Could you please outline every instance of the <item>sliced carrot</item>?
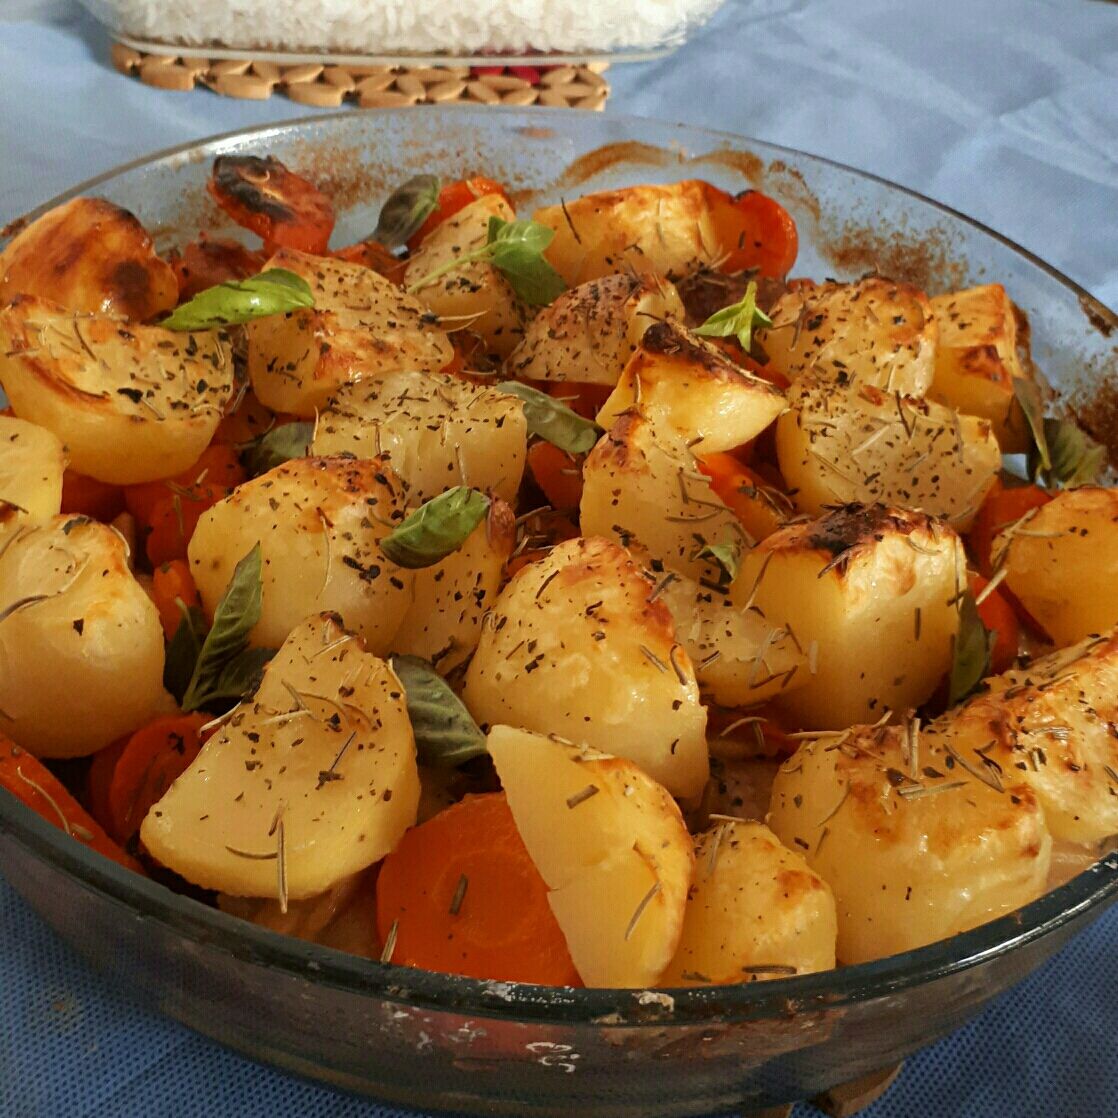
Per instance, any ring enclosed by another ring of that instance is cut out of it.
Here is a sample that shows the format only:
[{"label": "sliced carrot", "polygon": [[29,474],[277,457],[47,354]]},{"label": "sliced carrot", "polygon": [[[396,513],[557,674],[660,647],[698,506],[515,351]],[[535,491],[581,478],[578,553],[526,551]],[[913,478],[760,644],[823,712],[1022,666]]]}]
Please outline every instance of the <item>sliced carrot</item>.
[{"label": "sliced carrot", "polygon": [[[994,634],[995,639],[991,652],[990,672],[998,675],[1012,667],[1018,654],[1021,628],[1016,612],[1008,600],[996,588],[989,592],[978,607],[979,616],[986,629]],[[971,578],[971,588],[976,597],[987,587],[989,581],[978,574]]]},{"label": "sliced carrot", "polygon": [[0,786],[52,824],[95,851],[129,869],[142,873],[142,867],[113,841],[61,783],[41,762],[5,736],[0,735]]},{"label": "sliced carrot", "polygon": [[398,285],[402,284],[406,268],[406,260],[396,256],[382,244],[372,239],[345,246],[332,252],[331,256],[344,261],[361,265],[374,271]]},{"label": "sliced carrot", "polygon": [[544,387],[548,394],[564,403],[583,418],[594,419],[600,411],[613,390],[613,386],[570,381],[548,382]]},{"label": "sliced carrot", "polygon": [[263,253],[250,250],[238,242],[225,239],[212,239],[201,233],[197,241],[189,243],[181,250],[174,250],[166,257],[177,278],[180,303],[190,299],[201,291],[224,282],[243,279],[259,273],[267,261]]},{"label": "sliced carrot", "polygon": [[535,481],[553,508],[559,510],[577,509],[581,500],[583,485],[581,470],[578,461],[572,456],[558,447],[546,441],[538,441],[529,448],[527,458]]},{"label": "sliced carrot", "polygon": [[762,276],[777,278],[785,276],[794,264],[798,251],[798,235],[794,219],[776,200],[758,191],[746,191],[734,196],[706,183],[707,198],[715,235],[727,256],[717,266],[728,275],[754,269]]},{"label": "sliced carrot", "polygon": [[61,511],[66,514],[84,515],[105,523],[114,519],[125,507],[124,493],[121,487],[102,482],[67,468],[63,476]]},{"label": "sliced carrot", "polygon": [[779,494],[756,470],[743,464],[737,456],[728,452],[719,452],[700,456],[697,461],[700,471],[709,478],[713,490],[732,511],[752,539],[758,541],[772,534],[781,527],[786,517],[782,512]]},{"label": "sliced carrot", "polygon": [[210,490],[230,490],[245,480],[245,474],[235,448],[227,444],[211,444],[194,464],[173,477],[125,487],[124,499],[128,509],[141,526],[150,528],[156,508],[177,492],[185,501],[194,498],[209,499]]},{"label": "sliced carrot", "polygon": [[976,516],[968,536],[979,570],[986,578],[993,575],[993,543],[1000,532],[1020,519],[1033,509],[1040,507],[1052,499],[1049,493],[1034,484],[1007,488],[999,479],[985,498]]},{"label": "sliced carrot", "polygon": [[387,942],[396,930],[392,961],[436,971],[487,979],[555,985],[580,985],[565,941],[549,905],[547,887],[524,847],[503,792],[468,797],[405,834],[395,851],[384,860],[377,882],[377,915],[379,935]]},{"label": "sliced carrot", "polygon": [[708,735],[710,739],[733,736],[748,739],[752,734],[756,744],[756,756],[784,759],[792,755],[800,744],[798,740],[792,738],[773,712],[765,706],[742,709],[720,707],[712,704],[708,706]]},{"label": "sliced carrot", "polygon": [[509,202],[508,193],[501,184],[484,176],[476,176],[471,178],[452,182],[442,187],[436,207],[407,243],[410,250],[415,251],[430,232],[439,225],[459,212],[478,198],[490,194],[499,194]]},{"label": "sliced carrot", "polygon": [[200,595],[190,571],[189,564],[183,559],[175,559],[157,566],[153,572],[152,597],[157,608],[166,638],[172,640],[184,616],[178,602],[187,607],[201,607]]},{"label": "sliced carrot", "polygon": [[85,798],[90,813],[99,824],[108,831],[110,825],[109,790],[116,764],[130,738],[127,734],[93,755],[86,777]]},{"label": "sliced carrot", "polygon": [[260,402],[250,388],[243,394],[236,409],[223,417],[218,426],[211,445],[231,445],[235,447],[242,446],[260,437],[281,421],[277,414]]},{"label": "sliced carrot", "polygon": [[132,734],[117,760],[109,788],[108,800],[110,833],[121,843],[127,843],[137,832],[148,811],[196,758],[201,747],[200,729],[210,718],[204,713],[160,717]]}]

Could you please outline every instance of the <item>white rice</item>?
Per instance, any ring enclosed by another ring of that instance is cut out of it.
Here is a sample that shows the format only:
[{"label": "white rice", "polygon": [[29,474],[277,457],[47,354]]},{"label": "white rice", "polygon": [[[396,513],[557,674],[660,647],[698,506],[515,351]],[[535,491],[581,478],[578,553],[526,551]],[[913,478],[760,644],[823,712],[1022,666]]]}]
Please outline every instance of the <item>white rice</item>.
[{"label": "white rice", "polygon": [[678,39],[689,27],[710,15],[723,0],[397,0],[82,0],[100,19],[132,38],[190,45],[296,52],[330,52],[354,55],[541,51],[567,54],[649,49]]}]

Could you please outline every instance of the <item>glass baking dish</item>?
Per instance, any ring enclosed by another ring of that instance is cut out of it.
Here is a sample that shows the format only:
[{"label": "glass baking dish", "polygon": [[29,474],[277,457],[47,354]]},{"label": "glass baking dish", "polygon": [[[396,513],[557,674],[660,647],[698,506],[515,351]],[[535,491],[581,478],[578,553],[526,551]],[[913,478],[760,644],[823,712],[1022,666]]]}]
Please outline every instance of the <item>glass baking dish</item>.
[{"label": "glass baking dish", "polygon": [[83,5],[125,45],[141,51],[213,58],[246,57],[283,64],[326,61],[343,66],[430,64],[452,61],[474,64],[539,63],[542,56],[555,63],[639,61],[659,57],[680,46],[725,0],[643,0],[636,4],[615,0],[473,0],[468,4],[448,4],[443,0],[302,0],[297,4],[260,0],[122,0],[80,0]]}]

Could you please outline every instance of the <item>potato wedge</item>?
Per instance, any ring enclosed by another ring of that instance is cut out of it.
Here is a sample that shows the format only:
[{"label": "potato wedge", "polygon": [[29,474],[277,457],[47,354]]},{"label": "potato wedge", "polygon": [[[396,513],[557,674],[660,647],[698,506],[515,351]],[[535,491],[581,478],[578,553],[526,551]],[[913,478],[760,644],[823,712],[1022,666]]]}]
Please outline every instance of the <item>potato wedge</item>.
[{"label": "potato wedge", "polygon": [[695,863],[679,947],[660,983],[669,987],[740,983],[829,970],[835,966],[836,922],[835,902],[829,886],[808,866],[802,855],[786,849],[764,823],[722,819],[695,839]]},{"label": "potato wedge", "polygon": [[951,665],[958,622],[958,594],[966,582],[965,556],[961,540],[952,530],[918,513],[887,507],[850,505],[832,511],[818,520],[789,526],[764,540],[744,558],[738,580],[730,587],[731,598],[739,608],[758,610],[769,625],[791,628],[808,658],[807,678],[775,699],[798,727],[840,730],[862,721],[875,721],[887,710],[902,711],[926,701]]},{"label": "potato wedge", "polygon": [[624,370],[620,380],[596,418],[598,423],[608,431],[623,413],[637,407],[659,429],[675,431],[699,455],[738,447],[764,431],[785,408],[784,394],[779,388],[741,368],[715,347],[677,322],[659,322],[649,327]]},{"label": "potato wedge", "polygon": [[1053,499],[1004,531],[995,542],[993,552],[998,565],[1006,567],[1006,586],[1059,647],[1071,644],[1089,635],[1107,632],[1118,623],[1118,490],[1091,486],[1059,492]]},{"label": "potato wedge", "polygon": [[67,456],[61,441],[45,428],[14,417],[0,416],[0,546],[21,527],[44,524],[60,512],[63,476],[67,463]]},{"label": "potato wedge", "polygon": [[808,682],[808,661],[804,650],[797,646],[795,635],[787,629],[769,624],[760,614],[731,603],[725,593],[672,572],[662,577],[655,576],[661,589],[657,596],[672,613],[677,637],[691,658],[702,693],[726,707],[750,707]]},{"label": "potato wedge", "polygon": [[146,321],[174,307],[178,299],[178,284],[172,267],[157,255],[150,236],[132,213],[102,198],[80,196],[52,209],[17,234],[0,253],[0,306],[20,295],[39,296],[71,311],[128,318],[134,321]]},{"label": "potato wedge", "polygon": [[938,326],[939,341],[936,348],[934,380],[927,393],[928,398],[964,414],[988,419],[1004,453],[1025,453],[1030,443],[1028,425],[1015,397],[1014,380],[1031,376],[1022,365],[1018,352],[1017,314],[1002,284],[989,284],[931,298],[930,307]]},{"label": "potato wedge", "polygon": [[657,321],[683,318],[683,307],[672,283],[659,277],[626,273],[606,276],[569,290],[539,312],[527,328],[524,337],[510,356],[506,367],[509,374],[524,379],[615,385],[646,330]]},{"label": "potato wedge", "polygon": [[735,516],[714,492],[707,477],[700,473],[683,437],[660,429],[634,410],[623,415],[588,455],[584,465],[580,517],[582,534],[618,539],[624,546],[638,541],[654,560],[695,580],[718,581],[720,568],[702,554],[704,546],[737,542],[745,549],[751,542]]},{"label": "potato wedge", "polygon": [[1054,839],[1091,844],[1118,833],[1118,742],[1113,729],[1118,720],[1118,634],[1093,637],[987,681],[990,688],[956,710],[952,722],[953,744],[959,756],[994,785],[1026,784],[1036,793]]},{"label": "potato wedge", "polygon": [[128,567],[126,545],[112,528],[79,516],[57,516],[40,527],[21,526],[1,545],[0,569],[0,730],[34,755],[49,758],[79,757],[95,752],[154,717],[174,710],[174,702],[163,688],[164,640],[158,613]]},{"label": "potato wedge", "polygon": [[508,502],[515,502],[526,458],[527,430],[522,404],[516,397],[445,374],[405,371],[344,386],[330,399],[321,413],[310,452],[323,455],[349,453],[364,458],[384,454],[408,488],[408,501],[415,507],[456,485],[465,484],[484,491],[492,490]]},{"label": "potato wedge", "polygon": [[769,359],[772,368],[794,381],[808,372],[818,380],[876,387],[886,392],[923,397],[933,382],[938,326],[927,295],[912,286],[874,275],[853,283],[828,282],[816,285],[799,285],[780,296],[770,313],[773,326],[756,330],[754,337]]},{"label": "potato wedge", "polygon": [[357,264],[281,248],[265,267],[286,269],[304,278],[313,290],[315,307],[255,320],[247,325],[249,375],[256,397],[272,410],[310,418],[340,386],[364,377],[379,377],[402,370],[437,371],[453,359],[453,348],[447,336],[434,324],[422,303],[373,270]]},{"label": "potato wedge", "polygon": [[723,257],[730,246],[721,247],[712,222],[705,184],[694,179],[666,185],[641,185],[585,195],[560,205],[541,208],[534,213],[532,219],[553,229],[556,234],[545,255],[571,287],[623,271],[675,280]]},{"label": "potato wedge", "polygon": [[678,797],[698,796],[707,778],[706,717],[689,657],[676,638],[671,615],[665,606],[651,599],[653,584],[622,548],[602,538],[568,540],[552,549],[548,556],[519,570],[494,604],[466,676],[463,698],[474,717],[483,725],[511,724],[544,734],[553,733],[631,759]]},{"label": "potato wedge", "polygon": [[505,565],[516,543],[515,512],[503,501],[496,497],[492,502],[487,516],[459,549],[436,565],[414,571],[412,600],[393,641],[393,652],[423,657],[444,675],[467,659],[477,647],[485,614],[496,599],[502,583]]},{"label": "potato wedge", "polygon": [[977,926],[1033,900],[1045,890],[1052,843],[1036,794],[1022,783],[999,793],[953,764],[944,747],[945,724],[937,723],[919,732],[914,754],[911,732],[902,727],[857,727],[840,740],[806,742],[776,775],[768,824],[787,847],[803,851],[807,862],[833,889],[838,918],[837,958],[849,965],[923,946]]},{"label": "potato wedge", "polygon": [[292,460],[244,484],[202,515],[188,547],[190,567],[207,612],[212,614],[240,560],[259,542],[263,558],[263,612],[249,639],[254,645],[277,648],[306,617],[324,609],[335,610],[377,656],[388,652],[411,602],[412,572],[397,567],[384,556],[379,543],[405,516],[402,485],[383,460],[340,457],[312,457]]},{"label": "potato wedge", "polygon": [[679,939],[693,863],[692,845],[678,808],[667,792],[628,760],[561,743],[553,738],[505,726],[493,726],[487,744],[505,791],[519,833],[550,891],[548,900],[566,939],[573,962],[587,987],[641,987],[654,985],[671,960]]},{"label": "potato wedge", "polygon": [[258,690],[206,744],[194,762],[150,811],[141,826],[141,841],[153,857],[196,885],[239,896],[298,900],[318,896],[383,858],[415,821],[419,792],[414,740],[401,685],[387,663],[366,652],[359,638],[345,631],[334,614],[310,616],[294,629],[267,667]]},{"label": "potato wedge", "polygon": [[212,439],[234,385],[233,362],[228,343],[220,332],[179,333],[127,323],[122,319],[71,312],[44,299],[22,295],[0,311],[0,381],[17,416],[47,428],[65,444],[74,470],[112,484],[132,484],[173,476],[193,464]]},{"label": "potato wedge", "polygon": [[826,507],[856,501],[864,503],[879,502],[923,510],[965,531],[1001,468],[1001,452],[988,421],[957,413],[936,403],[886,393],[873,387],[845,387],[806,376],[788,392],[789,410],[778,420],[776,437],[778,462],[798,509],[816,516]]},{"label": "potato wedge", "polygon": [[[518,296],[503,274],[488,261],[475,261],[418,287],[414,295],[450,329],[466,328],[483,339],[489,350],[503,358],[511,354],[524,336],[532,312]],[[482,195],[431,231],[408,262],[404,285],[410,290],[420,285],[425,278],[464,254],[487,243],[490,217],[512,222],[516,215],[501,194]]]}]

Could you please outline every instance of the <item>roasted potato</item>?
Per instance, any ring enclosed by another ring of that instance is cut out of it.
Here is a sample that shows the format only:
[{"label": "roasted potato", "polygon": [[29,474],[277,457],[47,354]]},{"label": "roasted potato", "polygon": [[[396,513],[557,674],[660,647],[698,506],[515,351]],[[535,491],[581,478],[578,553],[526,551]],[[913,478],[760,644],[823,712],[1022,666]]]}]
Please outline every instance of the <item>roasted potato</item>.
[{"label": "roasted potato", "polygon": [[236,896],[278,898],[282,903],[318,896],[383,858],[415,820],[419,791],[414,740],[401,684],[385,662],[366,652],[360,639],[344,630],[335,614],[308,616],[292,632],[265,670],[259,689],[203,747],[197,758],[146,816],[141,828],[141,840],[151,856],[195,884]]},{"label": "roasted potato", "polygon": [[323,609],[335,610],[376,655],[387,653],[411,602],[412,572],[397,567],[384,556],[379,541],[405,517],[402,484],[383,460],[340,457],[313,457],[292,460],[244,484],[203,514],[188,546],[189,564],[207,612],[211,614],[224,592],[237,563],[259,542],[263,558],[263,612],[249,639],[257,646],[278,647],[306,617]]},{"label": "roasted potato", "polygon": [[273,931],[312,942],[318,941],[326,930],[353,902],[360,892],[371,892],[367,873],[357,873],[341,880],[323,893],[304,899],[290,901],[285,907],[277,898],[236,896],[228,894],[218,894],[217,907],[224,912]]},{"label": "roasted potato", "polygon": [[43,524],[59,513],[61,505],[62,481],[67,462],[66,452],[60,440],[46,428],[12,417],[0,416],[0,545],[22,526]]},{"label": "roasted potato", "polygon": [[71,311],[128,318],[134,321],[146,321],[174,307],[178,299],[178,284],[173,269],[155,253],[150,236],[132,213],[102,198],[79,197],[55,207],[18,233],[0,253],[0,306],[20,295],[39,296]]},{"label": "roasted potato", "polygon": [[768,625],[791,629],[808,658],[807,678],[777,697],[776,703],[799,726],[840,730],[861,721],[875,721],[888,710],[902,711],[926,701],[951,665],[961,589],[966,585],[965,555],[958,535],[920,513],[880,506],[849,505],[832,511],[817,521],[790,525],[766,539],[744,557],[739,578],[731,585],[731,598],[739,608],[758,610]]},{"label": "roasted potato", "polygon": [[625,411],[637,407],[658,429],[671,430],[685,439],[697,455],[738,447],[764,431],[786,407],[781,390],[737,365],[721,351],[676,322],[658,322],[647,329],[616,386],[597,417],[597,422],[608,431]]},{"label": "roasted potato", "polygon": [[1107,632],[1118,623],[1118,490],[1091,486],[1059,492],[1053,499],[1004,531],[995,542],[993,552],[997,565],[1006,568],[1006,586],[1058,646],[1069,645],[1089,635]]},{"label": "roasted potato", "polygon": [[545,734],[552,733],[631,759],[678,797],[698,796],[707,778],[706,717],[690,659],[676,637],[670,612],[652,598],[653,584],[622,548],[602,538],[587,538],[560,543],[546,557],[520,570],[499,596],[483,626],[479,645],[467,673],[463,698],[474,717],[483,725],[509,724]]},{"label": "roasted potato", "polygon": [[507,726],[493,726],[487,744],[505,791],[519,833],[550,891],[548,900],[566,939],[572,960],[585,984],[592,987],[643,987],[655,984],[671,960],[679,940],[693,864],[692,844],[677,806],[667,792],[629,761]]},{"label": "roasted potato", "polygon": [[154,717],[174,710],[173,701],[163,688],[164,640],[157,610],[129,570],[125,544],[112,528],[80,516],[57,516],[40,527],[20,526],[0,547],[0,730],[34,755],[50,758],[78,757],[95,752]]},{"label": "roasted potato", "polygon": [[405,275],[405,286],[449,329],[465,328],[482,338],[489,350],[502,357],[510,355],[524,336],[531,312],[518,296],[504,275],[489,261],[476,261],[450,271],[429,284],[423,283],[424,279],[464,254],[487,243],[490,217],[512,222],[516,215],[502,195],[486,193],[440,224],[425,237],[420,247],[409,259]]},{"label": "roasted potato", "polygon": [[989,688],[955,711],[952,721],[953,746],[962,760],[995,785],[1026,784],[1036,793],[1054,839],[1089,844],[1118,833],[1118,740],[1113,729],[1118,720],[1118,635],[1108,633],[1079,643],[987,681]]},{"label": "roasted potato", "polygon": [[567,381],[614,386],[647,329],[658,321],[683,318],[683,307],[672,283],[659,277],[628,273],[605,276],[570,289],[541,311],[528,326],[521,342],[509,357],[506,368],[511,375],[528,380]]},{"label": "roasted potato", "polygon": [[545,255],[571,288],[615,273],[626,272],[663,277],[673,280],[721,259],[732,246],[722,246],[714,229],[706,185],[696,179],[665,185],[642,185],[585,195],[556,206],[547,206],[534,212],[532,219],[553,229],[556,234]]},{"label": "roasted potato", "polygon": [[857,727],[840,737],[806,742],[777,773],[768,824],[787,847],[802,851],[808,863],[833,889],[838,919],[837,957],[841,963],[854,964],[923,946],[977,926],[1035,899],[1045,888],[1052,843],[1036,794],[1022,783],[997,792],[956,765],[945,749],[945,724],[938,723],[918,731],[913,727]]},{"label": "roasted potato", "polygon": [[387,456],[394,470],[408,486],[408,502],[416,506],[460,483],[484,490],[492,490],[507,501],[515,502],[525,463],[527,431],[522,402],[513,396],[448,375],[405,371],[344,386],[329,400],[319,418],[311,448],[313,454],[353,453],[359,457]]},{"label": "roasted potato", "polygon": [[828,885],[811,870],[801,854],[784,848],[765,824],[722,817],[695,839],[695,862],[680,942],[673,960],[661,978],[662,986],[688,986],[738,983],[828,970],[835,966],[836,923],[835,900]]},{"label": "roasted potato", "polygon": [[1020,360],[1016,312],[1002,284],[990,284],[931,298],[930,305],[939,335],[935,356],[934,379],[927,393],[929,398],[962,413],[987,419],[1004,453],[1023,453],[1029,449],[1029,433],[1024,414],[1016,401],[1014,379],[1030,377]]},{"label": "roasted potato", "polygon": [[234,367],[229,345],[221,332],[177,333],[116,318],[73,312],[39,297],[20,296],[0,311],[0,381],[17,416],[46,428],[64,443],[74,470],[111,484],[133,484],[172,476],[190,467],[210,442],[234,387]]},{"label": "roasted potato", "polygon": [[582,534],[616,538],[625,546],[637,540],[654,560],[695,580],[718,580],[720,571],[716,563],[702,554],[705,546],[736,543],[744,547],[751,543],[736,517],[714,492],[707,477],[699,471],[684,439],[671,431],[662,431],[635,410],[623,414],[587,457],[584,466],[580,517]]},{"label": "roasted potato", "polygon": [[966,530],[1001,468],[1001,451],[987,420],[963,415],[928,401],[891,394],[870,386],[843,386],[806,376],[788,392],[789,409],[777,422],[776,439],[779,466],[798,509],[816,516],[826,507],[851,502],[880,502],[919,509]]},{"label": "roasted potato", "polygon": [[253,320],[246,327],[248,342],[248,370],[254,392],[261,402],[273,410],[310,418],[341,385],[364,378],[373,378],[401,370],[436,371],[453,360],[453,346],[427,313],[423,304],[374,271],[361,265],[281,248],[265,267],[285,269],[305,278],[314,295],[315,307]]},{"label": "roasted potato", "polygon": [[443,675],[465,661],[478,645],[484,616],[497,597],[503,579],[504,567],[516,543],[515,513],[508,504],[496,497],[492,502],[486,518],[456,551],[436,565],[415,571],[411,604],[400,625],[392,645],[395,652],[419,656],[429,661]]},{"label": "roasted potato", "polygon": [[795,286],[780,297],[770,312],[772,326],[757,329],[754,336],[774,369],[794,381],[808,372],[817,380],[850,383],[856,387],[873,386],[887,393],[923,397],[933,382],[938,329],[927,295],[908,284],[874,276],[852,283],[829,283]]}]

